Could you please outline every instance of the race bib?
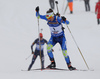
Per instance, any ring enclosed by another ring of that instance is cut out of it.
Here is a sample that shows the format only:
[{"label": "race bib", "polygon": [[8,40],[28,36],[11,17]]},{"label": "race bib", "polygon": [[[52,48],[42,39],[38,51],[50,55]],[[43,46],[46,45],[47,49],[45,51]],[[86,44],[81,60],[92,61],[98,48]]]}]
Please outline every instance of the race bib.
[{"label": "race bib", "polygon": [[[36,49],[39,50],[40,50],[40,46],[38,45],[36,45]],[[44,48],[43,44],[42,46],[41,44],[41,50],[45,49]]]},{"label": "race bib", "polygon": [[50,30],[52,34],[58,34],[62,32],[62,26],[60,25],[56,27],[50,27]]}]

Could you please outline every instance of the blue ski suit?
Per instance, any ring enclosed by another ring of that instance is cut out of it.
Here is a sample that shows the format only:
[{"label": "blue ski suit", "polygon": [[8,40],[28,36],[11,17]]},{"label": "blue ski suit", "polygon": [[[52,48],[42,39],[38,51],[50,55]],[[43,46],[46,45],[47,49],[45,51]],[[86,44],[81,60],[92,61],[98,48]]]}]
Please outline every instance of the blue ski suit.
[{"label": "blue ski suit", "polygon": [[69,64],[70,66],[70,59],[68,55],[67,56],[67,51],[66,40],[65,36],[64,31],[62,28],[62,23],[64,23],[65,24],[65,21],[66,23],[67,24],[69,24],[69,21],[66,21],[68,20],[64,21],[63,21],[61,17],[57,16],[54,16],[54,20],[53,21],[49,21],[46,17],[46,15],[40,15],[39,12],[36,12],[36,16],[39,18],[43,19],[47,21],[47,25],[49,26],[51,33],[51,37],[48,42],[47,45],[47,52],[49,57],[52,63],[53,60],[54,62],[54,57],[52,51],[52,47],[55,46],[56,43],[59,43],[62,49],[62,52],[65,58],[65,60],[68,66]]}]

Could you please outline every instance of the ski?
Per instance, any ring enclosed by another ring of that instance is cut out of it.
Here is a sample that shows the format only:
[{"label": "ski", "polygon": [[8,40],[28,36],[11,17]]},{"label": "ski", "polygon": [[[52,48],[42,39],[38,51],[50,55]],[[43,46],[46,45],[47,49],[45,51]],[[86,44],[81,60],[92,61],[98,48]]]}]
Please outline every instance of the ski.
[{"label": "ski", "polygon": [[46,68],[43,70],[59,70],[66,71],[70,71],[68,69],[56,68]]},{"label": "ski", "polygon": [[[67,69],[54,68],[50,69],[51,68],[47,68],[41,69],[42,68],[38,68],[36,69],[31,69],[30,71],[35,71],[37,70],[42,71],[47,70],[51,70],[54,71],[52,70],[61,71],[71,71]],[[23,71],[27,71],[29,70],[20,70]]]},{"label": "ski", "polygon": [[[38,68],[36,69],[31,69],[30,71],[35,71],[37,70],[42,71],[46,70],[50,70],[54,71],[52,70],[59,71],[95,71],[92,69],[93,70],[83,69],[78,69],[72,70],[60,68],[51,68],[53,69],[48,68],[40,69],[42,68]],[[20,70],[23,71],[27,71],[29,70]]]},{"label": "ski", "polygon": [[43,70],[55,70],[68,71],[94,71],[92,68],[91,70],[85,69],[78,69],[72,70],[60,68],[55,68],[49,69],[51,68],[46,68]]}]

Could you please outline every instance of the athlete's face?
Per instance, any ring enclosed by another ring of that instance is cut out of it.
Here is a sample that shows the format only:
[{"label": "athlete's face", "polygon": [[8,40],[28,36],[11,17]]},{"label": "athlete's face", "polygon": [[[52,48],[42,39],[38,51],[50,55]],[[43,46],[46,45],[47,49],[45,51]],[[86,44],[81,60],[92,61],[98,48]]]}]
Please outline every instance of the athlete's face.
[{"label": "athlete's face", "polygon": [[46,17],[49,21],[53,21],[54,19],[54,13],[52,11],[51,13],[47,13],[46,16]]},{"label": "athlete's face", "polygon": [[44,39],[42,38],[44,37],[40,37],[40,40]]}]

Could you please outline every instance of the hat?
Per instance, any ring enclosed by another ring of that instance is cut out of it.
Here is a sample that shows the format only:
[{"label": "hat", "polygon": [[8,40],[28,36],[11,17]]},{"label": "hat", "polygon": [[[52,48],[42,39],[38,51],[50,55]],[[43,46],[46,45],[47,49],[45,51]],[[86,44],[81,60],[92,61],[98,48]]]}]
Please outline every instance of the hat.
[{"label": "hat", "polygon": [[50,8],[46,13],[50,13],[54,11]]},{"label": "hat", "polygon": [[43,37],[43,34],[41,33],[38,34],[40,35],[38,36]]}]

